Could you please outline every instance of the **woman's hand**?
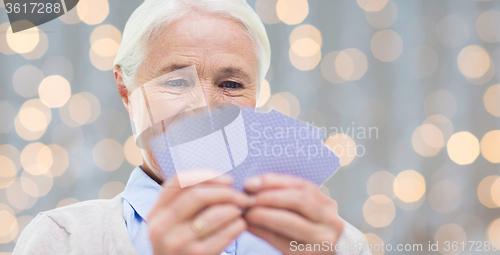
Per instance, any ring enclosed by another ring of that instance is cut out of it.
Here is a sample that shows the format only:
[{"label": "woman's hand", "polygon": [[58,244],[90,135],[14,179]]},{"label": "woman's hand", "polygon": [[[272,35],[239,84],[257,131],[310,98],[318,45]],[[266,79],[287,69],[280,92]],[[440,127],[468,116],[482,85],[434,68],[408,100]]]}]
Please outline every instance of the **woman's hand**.
[{"label": "woman's hand", "polygon": [[247,225],[241,215],[241,208],[246,208],[249,203],[249,197],[245,194],[231,188],[232,180],[230,176],[224,175],[209,180],[199,184],[184,188],[180,188],[176,177],[162,185],[164,188],[158,201],[151,211],[148,217],[149,232],[152,243],[154,254],[166,255],[171,254],[179,255],[186,254],[218,254],[242,232],[247,229]]},{"label": "woman's hand", "polygon": [[[312,183],[293,176],[272,174],[267,174],[248,179],[244,186],[247,192],[253,194],[251,205],[244,216],[248,224],[248,230],[255,235],[265,240],[284,254],[316,254],[327,253],[331,255],[331,251],[306,251],[305,244],[311,244],[313,248],[315,243],[321,245],[324,241],[328,241],[328,249],[335,246],[337,240],[343,229],[343,223],[338,214],[337,203],[333,200],[319,191],[318,187]],[[301,244],[304,252],[298,253]]]}]

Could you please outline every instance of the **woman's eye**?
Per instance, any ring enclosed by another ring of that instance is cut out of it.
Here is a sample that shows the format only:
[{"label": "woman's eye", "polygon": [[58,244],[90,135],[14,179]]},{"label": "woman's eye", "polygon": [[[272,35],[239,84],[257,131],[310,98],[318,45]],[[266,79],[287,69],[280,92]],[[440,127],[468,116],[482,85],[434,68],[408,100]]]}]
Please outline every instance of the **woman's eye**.
[{"label": "woman's eye", "polygon": [[171,80],[166,82],[166,86],[167,85],[170,87],[180,87],[187,86],[189,85],[187,81],[183,79],[178,79],[176,80]]},{"label": "woman's eye", "polygon": [[220,87],[232,89],[243,87],[240,83],[230,81],[226,81],[225,83],[224,81]]}]

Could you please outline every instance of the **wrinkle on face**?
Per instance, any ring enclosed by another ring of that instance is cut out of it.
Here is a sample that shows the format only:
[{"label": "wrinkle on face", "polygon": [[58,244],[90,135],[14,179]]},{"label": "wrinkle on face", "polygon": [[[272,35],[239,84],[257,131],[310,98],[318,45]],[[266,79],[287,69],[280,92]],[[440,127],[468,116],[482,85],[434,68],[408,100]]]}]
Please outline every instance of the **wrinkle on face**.
[{"label": "wrinkle on face", "polygon": [[[135,83],[141,86],[163,75],[194,66],[198,81],[197,85],[201,88],[200,93],[188,93],[174,97],[168,97],[162,89],[153,89],[148,91],[149,106],[166,112],[160,115],[169,116],[177,115],[198,106],[194,101],[202,102],[206,105],[210,103],[225,103],[234,104],[243,107],[255,107],[257,88],[259,80],[259,70],[257,49],[248,32],[241,24],[233,19],[196,11],[187,14],[166,26],[147,44],[147,54],[144,61],[141,65]],[[156,176],[162,176],[151,150],[145,150],[143,154],[146,163],[154,171]],[[238,88],[234,89],[226,87],[227,82],[242,84]]]}]

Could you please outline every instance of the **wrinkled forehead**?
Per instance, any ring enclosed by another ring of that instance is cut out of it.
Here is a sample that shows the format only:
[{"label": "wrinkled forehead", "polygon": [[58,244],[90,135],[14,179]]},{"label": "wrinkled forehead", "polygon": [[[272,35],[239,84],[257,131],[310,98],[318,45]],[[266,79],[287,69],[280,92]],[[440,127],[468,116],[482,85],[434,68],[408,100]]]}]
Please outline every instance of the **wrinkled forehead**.
[{"label": "wrinkled forehead", "polygon": [[143,71],[149,72],[151,78],[189,66],[195,65],[199,72],[217,70],[226,73],[258,77],[258,61],[257,48],[248,31],[242,24],[231,18],[212,14],[197,14],[189,13],[168,24],[155,29],[147,42],[146,59],[143,64]]}]

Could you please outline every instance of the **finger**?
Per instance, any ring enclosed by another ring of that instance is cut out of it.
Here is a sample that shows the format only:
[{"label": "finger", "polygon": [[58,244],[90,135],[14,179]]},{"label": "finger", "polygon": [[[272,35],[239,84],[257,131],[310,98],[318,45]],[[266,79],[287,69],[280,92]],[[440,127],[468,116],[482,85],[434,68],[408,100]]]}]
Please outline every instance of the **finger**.
[{"label": "finger", "polygon": [[252,177],[248,179],[245,183],[245,191],[252,193],[265,189],[290,188],[309,188],[314,189],[312,188],[318,189],[318,187],[313,183],[297,177],[289,175],[276,174],[272,173],[273,174],[266,174]]},{"label": "finger", "polygon": [[255,194],[252,206],[263,206],[286,209],[296,212],[309,219],[318,222],[323,221],[323,211],[325,208],[325,204],[320,202],[318,196],[320,192],[319,190],[316,191],[312,190],[308,192],[298,189],[273,189],[269,190],[264,190]]},{"label": "finger", "polygon": [[270,231],[260,227],[251,225],[249,226],[248,227],[248,231],[258,237],[266,241],[271,245],[277,249],[283,252],[291,250],[290,249],[290,243],[291,241],[289,239]]},{"label": "finger", "polygon": [[262,207],[253,207],[244,214],[244,217],[250,226],[257,226],[268,230],[293,240],[302,241],[313,240],[319,229],[316,224],[295,213],[285,210]]},{"label": "finger", "polygon": [[191,246],[190,252],[193,254],[218,254],[243,232],[247,229],[246,221],[239,217],[225,226],[221,228],[212,234]]},{"label": "finger", "polygon": [[197,188],[191,187],[172,200],[171,207],[172,208],[170,216],[175,220],[184,220],[192,217],[201,210],[209,205],[231,203],[239,207],[246,208],[249,204],[249,199],[248,195],[230,188],[223,187],[197,186]]},{"label": "finger", "polygon": [[[163,190],[162,190],[155,206],[153,207],[152,212],[157,208],[161,208],[167,204],[176,196],[184,190],[180,186],[177,176],[175,176],[163,184],[162,183]],[[206,181],[197,185],[208,185],[223,186],[230,187],[232,183],[232,178],[228,175],[221,175],[217,177]],[[202,170],[201,169],[200,174],[202,174],[206,171]]]},{"label": "finger", "polygon": [[208,207],[193,218],[189,220],[179,228],[178,234],[186,239],[199,239],[199,233],[193,228],[192,223],[196,220],[202,226],[198,226],[208,235],[214,232],[226,225],[230,222],[241,216],[241,210],[237,206],[230,204],[224,204],[222,205],[216,205]]}]

